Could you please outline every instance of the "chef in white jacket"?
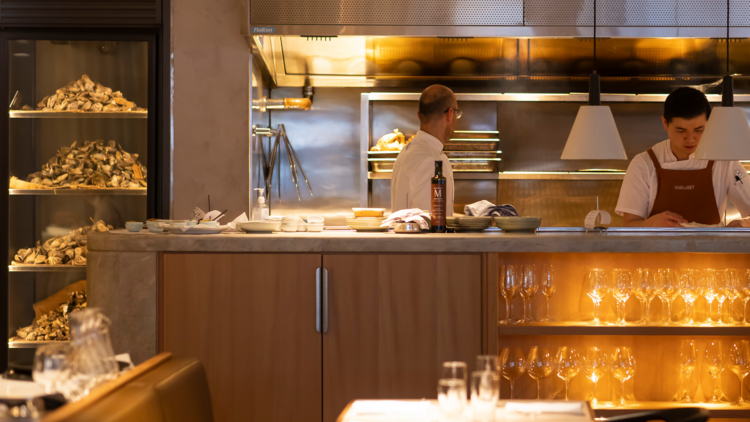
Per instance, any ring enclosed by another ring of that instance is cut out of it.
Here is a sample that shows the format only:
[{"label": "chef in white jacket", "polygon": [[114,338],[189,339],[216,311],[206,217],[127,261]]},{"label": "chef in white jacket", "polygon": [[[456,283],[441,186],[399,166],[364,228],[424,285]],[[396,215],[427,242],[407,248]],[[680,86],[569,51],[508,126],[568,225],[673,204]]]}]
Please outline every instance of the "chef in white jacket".
[{"label": "chef in white jacket", "polygon": [[446,216],[453,216],[454,190],[453,174],[449,159],[443,151],[444,144],[452,138],[457,120],[463,114],[457,107],[457,101],[453,92],[443,85],[432,85],[423,91],[420,98],[418,116],[420,120],[420,130],[398,155],[394,166],[391,184],[391,212],[407,209],[418,208],[429,212],[431,208],[431,179],[435,173],[435,161],[443,160],[443,174],[447,181]]}]

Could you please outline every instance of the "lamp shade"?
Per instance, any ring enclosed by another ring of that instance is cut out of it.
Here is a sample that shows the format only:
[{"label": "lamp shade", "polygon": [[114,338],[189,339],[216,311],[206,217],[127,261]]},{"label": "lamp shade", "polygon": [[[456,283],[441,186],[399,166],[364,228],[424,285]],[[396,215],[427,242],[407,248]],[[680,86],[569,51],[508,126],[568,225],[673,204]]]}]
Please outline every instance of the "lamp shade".
[{"label": "lamp shade", "polygon": [[614,120],[610,107],[598,105],[589,105],[580,107],[563,152],[561,158],[565,160],[626,160],[627,156]]},{"label": "lamp shade", "polygon": [[750,125],[742,107],[713,107],[711,114],[699,144],[694,154],[696,159],[721,161],[750,160]]}]

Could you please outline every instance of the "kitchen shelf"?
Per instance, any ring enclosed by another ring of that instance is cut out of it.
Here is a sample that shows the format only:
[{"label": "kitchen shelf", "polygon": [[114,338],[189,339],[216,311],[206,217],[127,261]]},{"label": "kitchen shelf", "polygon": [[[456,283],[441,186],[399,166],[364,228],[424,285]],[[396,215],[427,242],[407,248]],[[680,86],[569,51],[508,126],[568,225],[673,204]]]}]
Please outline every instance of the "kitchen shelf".
[{"label": "kitchen shelf", "polygon": [[51,118],[58,119],[62,118],[71,119],[109,118],[128,119],[148,119],[148,111],[114,112],[94,112],[72,111],[55,111],[25,110],[17,110],[15,111],[9,111],[9,118]]},{"label": "kitchen shelf", "polygon": [[640,412],[655,410],[660,410],[687,407],[701,407],[709,410],[711,418],[750,418],[750,406],[737,407],[729,404],[692,403],[670,402],[650,402],[638,402],[622,407],[617,407],[595,406],[593,409],[597,418],[602,417],[606,418]]},{"label": "kitchen shelf", "polygon": [[575,323],[542,323],[520,324],[498,324],[498,335],[606,335],[616,335],[631,336],[635,335],[650,336],[680,335],[691,336],[750,336],[750,326],[684,326],[680,325],[660,326],[650,326],[628,325],[623,326],[605,325],[596,326],[579,322]]},{"label": "kitchen shelf", "polygon": [[[587,93],[501,93],[455,93],[457,101],[512,102],[566,102],[587,103],[589,97]],[[613,94],[601,93],[601,102],[624,103],[663,103],[669,94]],[[369,101],[419,101],[421,93],[393,93],[379,92],[367,94]],[[750,94],[734,94],[735,102],[750,102]],[[707,94],[708,102],[721,102],[721,94]]]},{"label": "kitchen shelf", "polygon": [[31,264],[25,264],[21,265],[8,265],[8,272],[75,272],[86,271],[86,266],[66,265],[55,265],[41,264],[37,265]]},{"label": "kitchen shelf", "polygon": [[78,189],[62,188],[58,189],[9,189],[9,195],[16,196],[47,196],[45,195],[56,196],[64,195],[68,196],[73,195],[79,196],[83,195],[92,196],[100,196],[104,195],[111,196],[147,196],[147,188],[139,189],[119,189],[115,188],[105,189],[92,189],[82,188]]},{"label": "kitchen shelf", "polygon": [[[454,172],[453,176],[455,180],[565,180],[574,181],[578,180],[601,181],[616,181],[624,179],[625,172],[512,172],[472,173]],[[392,173],[388,172],[368,172],[368,179],[372,180],[385,179],[392,179]]]},{"label": "kitchen shelf", "polygon": [[40,346],[51,344],[60,344],[69,343],[69,341],[39,341],[31,340],[33,341],[25,340],[16,340],[12,339],[7,342],[10,349],[23,349],[36,348]]}]

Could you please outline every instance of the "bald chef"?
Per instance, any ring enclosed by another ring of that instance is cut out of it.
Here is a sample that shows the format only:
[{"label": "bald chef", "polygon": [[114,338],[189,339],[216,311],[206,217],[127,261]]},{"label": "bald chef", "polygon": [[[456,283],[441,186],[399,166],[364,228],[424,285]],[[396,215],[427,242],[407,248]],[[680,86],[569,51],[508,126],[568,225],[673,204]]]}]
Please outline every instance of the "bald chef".
[{"label": "bald chef", "polygon": [[420,129],[416,135],[399,154],[394,165],[391,186],[391,212],[415,208],[431,211],[431,179],[435,174],[435,161],[443,161],[443,174],[447,181],[446,216],[453,215],[454,191],[453,174],[449,159],[443,151],[444,144],[452,138],[457,120],[463,114],[457,108],[457,101],[453,92],[447,87],[440,85],[432,85],[422,92],[419,103],[418,117],[420,121]]},{"label": "bald chef", "polygon": [[[703,93],[693,88],[681,87],[672,92],[665,102],[662,122],[669,139],[657,144],[647,151],[635,156],[629,166],[623,182],[615,213],[624,217],[625,226],[636,227],[680,227],[684,223],[698,223],[708,225],[722,225],[728,197],[744,217],[750,216],[750,181],[747,173],[739,161],[711,161],[695,159],[693,154],[698,146],[711,111],[708,101]],[[734,220],[727,225],[733,227],[750,226],[750,220]]]}]

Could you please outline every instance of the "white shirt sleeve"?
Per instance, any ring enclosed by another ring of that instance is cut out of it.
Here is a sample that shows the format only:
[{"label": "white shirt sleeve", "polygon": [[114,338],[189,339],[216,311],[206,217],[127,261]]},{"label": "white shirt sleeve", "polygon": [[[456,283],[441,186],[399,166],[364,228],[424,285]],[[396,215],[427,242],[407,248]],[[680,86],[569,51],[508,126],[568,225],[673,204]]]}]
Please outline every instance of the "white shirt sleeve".
[{"label": "white shirt sleeve", "polygon": [[425,159],[414,168],[410,175],[409,184],[409,203],[411,208],[418,208],[430,212],[431,208],[431,179],[434,174],[435,159]]},{"label": "white shirt sleeve", "polygon": [[649,157],[638,154],[631,162],[628,168],[622,184],[620,194],[616,208],[615,213],[622,216],[626,213],[637,215],[645,219],[648,218],[650,195],[650,172]]},{"label": "white shirt sleeve", "polygon": [[742,165],[737,160],[730,163],[730,173],[726,176],[731,178],[729,185],[728,197],[737,208],[744,219],[750,216],[750,178]]}]

